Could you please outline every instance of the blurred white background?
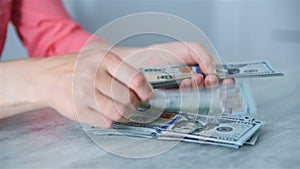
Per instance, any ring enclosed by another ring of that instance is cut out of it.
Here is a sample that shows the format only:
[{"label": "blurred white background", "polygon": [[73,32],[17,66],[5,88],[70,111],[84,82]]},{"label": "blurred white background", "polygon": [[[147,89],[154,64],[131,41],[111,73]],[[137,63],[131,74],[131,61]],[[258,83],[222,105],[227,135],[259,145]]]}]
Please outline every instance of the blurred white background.
[{"label": "blurred white background", "polygon": [[[236,0],[228,1],[220,1],[214,0],[210,1],[194,0],[159,1],[155,0],[150,1],[126,0],[64,0],[64,3],[71,16],[87,30],[94,32],[104,25],[122,16],[139,12],[161,12],[173,14],[186,19],[197,26],[208,36],[215,46],[219,53],[223,61],[229,62],[244,61],[260,59],[266,59],[279,64],[285,64],[294,63],[297,58],[299,63],[300,45],[300,26],[299,22],[300,14],[300,0],[250,0],[240,1]],[[28,57],[26,51],[22,46],[18,38],[12,25],[9,28],[5,48],[2,54],[2,60],[5,60]],[[168,41],[170,40],[154,37],[148,37],[146,41],[145,38],[138,38],[124,42],[122,45],[129,46],[141,46]]]}]

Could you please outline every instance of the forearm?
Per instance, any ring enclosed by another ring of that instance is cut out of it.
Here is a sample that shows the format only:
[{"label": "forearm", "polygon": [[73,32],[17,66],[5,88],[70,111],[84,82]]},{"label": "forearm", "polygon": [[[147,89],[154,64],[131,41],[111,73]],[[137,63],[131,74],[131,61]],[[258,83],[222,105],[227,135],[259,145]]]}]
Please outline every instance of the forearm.
[{"label": "forearm", "polygon": [[32,80],[34,77],[33,71],[34,71],[35,62],[38,62],[37,59],[23,59],[21,60],[9,61],[0,63],[0,81],[1,79],[0,88],[0,98],[1,96],[0,105],[0,118],[8,117],[16,114],[46,107],[45,105],[41,105],[36,99],[33,92],[35,87]]}]

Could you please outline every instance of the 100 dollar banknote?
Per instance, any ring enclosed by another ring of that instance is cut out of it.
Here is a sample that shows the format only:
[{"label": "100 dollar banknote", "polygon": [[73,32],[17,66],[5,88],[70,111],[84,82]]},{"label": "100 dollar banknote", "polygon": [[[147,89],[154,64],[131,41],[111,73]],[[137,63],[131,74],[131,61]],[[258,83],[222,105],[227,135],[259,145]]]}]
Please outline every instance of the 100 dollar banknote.
[{"label": "100 dollar banknote", "polygon": [[163,122],[156,122],[145,124],[136,123],[132,122],[128,123],[121,123],[117,122],[113,124],[112,128],[108,129],[104,129],[92,127],[86,131],[90,136],[97,135],[105,135],[137,137],[148,138],[152,138],[164,140],[173,140],[205,144],[217,145],[235,148],[237,148],[245,144],[254,145],[258,137],[257,133],[258,131],[264,123],[264,122],[252,119],[224,117],[220,119],[220,124],[215,123],[215,124],[206,125],[205,122],[207,117],[194,116],[189,114],[181,114],[175,116],[167,121]]},{"label": "100 dollar banknote", "polygon": [[[193,74],[202,74],[206,76],[203,72],[198,65],[167,65],[169,66],[150,67],[146,67],[139,69],[143,73],[147,79],[152,85],[155,88],[161,88],[176,87],[180,85],[181,81],[187,78],[191,78]],[[281,76],[284,74],[274,69],[270,63],[266,61],[254,61],[256,62],[237,63],[218,65],[216,65],[217,75],[220,79],[229,78],[245,78],[260,77]]]}]

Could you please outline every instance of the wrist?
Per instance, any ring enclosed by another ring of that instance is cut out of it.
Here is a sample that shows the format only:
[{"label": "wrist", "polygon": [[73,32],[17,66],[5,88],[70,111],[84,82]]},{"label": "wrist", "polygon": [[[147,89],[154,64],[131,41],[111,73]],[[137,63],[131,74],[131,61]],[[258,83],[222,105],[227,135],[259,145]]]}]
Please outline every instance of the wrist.
[{"label": "wrist", "polygon": [[21,59],[23,60],[18,60],[3,62],[1,64],[0,69],[1,75],[0,73],[1,79],[1,105],[8,105],[28,103],[34,103],[39,104],[38,101],[33,93],[34,87],[33,81],[34,77],[34,73],[33,70],[35,66],[34,62],[38,61],[36,60],[38,59]]}]

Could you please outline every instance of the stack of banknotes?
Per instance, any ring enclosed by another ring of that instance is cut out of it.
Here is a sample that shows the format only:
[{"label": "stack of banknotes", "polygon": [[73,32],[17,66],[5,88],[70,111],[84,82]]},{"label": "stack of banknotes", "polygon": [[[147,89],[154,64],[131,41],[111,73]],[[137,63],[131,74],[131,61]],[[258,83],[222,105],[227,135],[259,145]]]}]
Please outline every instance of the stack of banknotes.
[{"label": "stack of banknotes", "polygon": [[[124,136],[150,138],[164,140],[172,140],[223,146],[234,148],[238,148],[244,145],[255,145],[259,135],[260,128],[264,125],[264,121],[257,120],[253,117],[257,112],[255,103],[249,86],[247,82],[243,81],[228,85],[221,85],[217,87],[209,89],[191,89],[181,90],[176,88],[184,78],[189,78],[196,73],[202,73],[198,66],[192,65],[174,65],[168,66],[142,68],[141,70],[156,90],[149,102],[141,104],[138,110],[133,111],[127,115],[123,120],[116,122],[108,129],[103,129],[94,127],[90,127],[85,131],[90,135]],[[222,65],[217,65],[217,75],[220,79],[224,78],[257,77],[282,76],[283,74],[277,71],[266,61],[258,61],[254,62]]]}]

